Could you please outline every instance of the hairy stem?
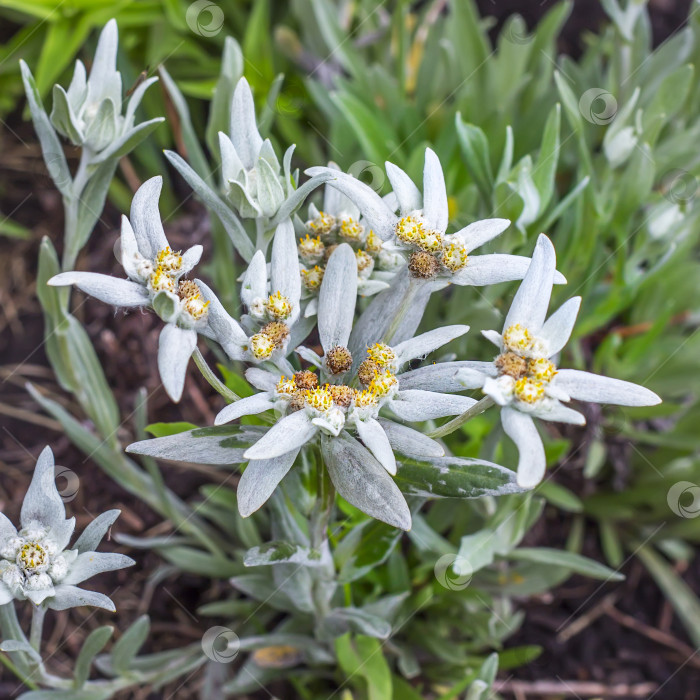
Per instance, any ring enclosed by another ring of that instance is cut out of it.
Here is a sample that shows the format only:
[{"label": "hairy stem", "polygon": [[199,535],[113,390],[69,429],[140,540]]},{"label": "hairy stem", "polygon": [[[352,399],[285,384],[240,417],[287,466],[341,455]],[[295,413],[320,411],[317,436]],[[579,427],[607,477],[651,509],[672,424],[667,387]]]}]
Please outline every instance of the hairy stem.
[{"label": "hairy stem", "polygon": [[33,606],[29,643],[39,653],[42,639],[43,625],[46,612],[46,608],[41,605]]},{"label": "hairy stem", "polygon": [[420,281],[410,277],[408,287],[394,317],[391,322],[388,329],[385,334],[382,342],[388,345],[390,345],[400,326],[415,300],[420,285]]},{"label": "hairy stem", "polygon": [[236,402],[241,398],[222,383],[209,366],[198,348],[195,348],[193,356],[195,362],[202,375],[211,386],[230,403]]},{"label": "hairy stem", "polygon": [[455,431],[472,418],[482,413],[496,403],[493,400],[490,396],[486,396],[479,401],[463,413],[439,428],[429,433],[427,437],[434,438],[439,438],[449,434]]}]

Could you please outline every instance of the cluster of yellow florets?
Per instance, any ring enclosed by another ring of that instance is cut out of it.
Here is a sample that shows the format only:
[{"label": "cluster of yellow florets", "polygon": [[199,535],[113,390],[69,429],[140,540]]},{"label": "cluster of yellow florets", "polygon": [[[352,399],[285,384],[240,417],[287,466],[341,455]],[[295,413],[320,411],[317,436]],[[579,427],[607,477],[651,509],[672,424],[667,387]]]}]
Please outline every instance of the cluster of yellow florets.
[{"label": "cluster of yellow florets", "polygon": [[205,302],[202,296],[201,291],[196,283],[190,280],[184,280],[179,283],[178,290],[178,296],[183,302],[184,307],[187,312],[194,320],[198,320],[206,316],[208,312],[209,301]]},{"label": "cluster of yellow florets", "polygon": [[412,254],[409,263],[409,270],[413,276],[426,279],[432,277],[439,272],[441,267],[455,273],[465,267],[468,261],[467,247],[454,237],[446,237],[439,231],[430,228],[420,217],[413,215],[401,217],[397,223],[395,229],[395,234],[402,243],[413,246],[419,250]]},{"label": "cluster of yellow florets", "polygon": [[278,320],[283,320],[288,318],[292,313],[292,305],[287,297],[282,295],[280,291],[278,291],[268,297],[268,299],[265,303],[265,307],[268,314],[271,317]]},{"label": "cluster of yellow florets", "polygon": [[302,283],[307,291],[314,293],[319,290],[325,270],[325,266],[331,254],[340,243],[348,243],[355,251],[359,277],[366,278],[372,273],[377,258],[382,250],[382,240],[371,230],[367,230],[364,225],[352,216],[341,213],[337,217],[320,211],[316,218],[306,222],[305,226],[308,232],[304,238],[299,238],[298,251],[300,260],[307,267],[301,269]]},{"label": "cluster of yellow florets", "polygon": [[393,349],[384,343],[376,343],[372,346],[367,348],[367,353],[368,359],[375,363],[379,367],[392,367],[396,361],[396,355]]},{"label": "cluster of yellow florets", "polygon": [[264,326],[259,332],[250,337],[249,342],[249,348],[256,360],[264,360],[268,359],[276,349],[283,347],[285,342],[289,336],[289,329],[287,325],[281,321],[272,321]]},{"label": "cluster of yellow florets", "polygon": [[155,293],[165,291],[173,293],[177,292],[177,279],[181,273],[182,265],[182,256],[180,251],[174,252],[168,246],[159,252],[156,257],[154,263],[154,267],[149,264],[151,271],[149,275],[148,284],[149,288]]},{"label": "cluster of yellow florets", "polygon": [[547,384],[552,380],[557,373],[555,364],[543,356],[542,342],[520,323],[509,326],[503,333],[503,343],[506,350],[493,361],[501,377],[511,382],[513,394],[518,400],[528,404],[537,403],[545,397]]}]

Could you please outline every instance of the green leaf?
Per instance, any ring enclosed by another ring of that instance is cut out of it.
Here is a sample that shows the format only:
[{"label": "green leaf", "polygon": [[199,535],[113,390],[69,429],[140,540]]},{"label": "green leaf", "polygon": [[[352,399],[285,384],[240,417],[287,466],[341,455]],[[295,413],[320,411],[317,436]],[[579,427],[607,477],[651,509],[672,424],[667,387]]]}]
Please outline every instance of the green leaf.
[{"label": "green leaf", "polygon": [[559,159],[560,141],[561,108],[558,103],[552,110],[545,125],[539,155],[532,173],[532,178],[540,197],[539,214],[544,213],[553,195],[555,186],[555,176]]},{"label": "green leaf", "polygon": [[338,661],[346,676],[354,686],[358,680],[363,679],[366,685],[362,690],[367,692],[368,700],[385,700],[392,697],[392,679],[390,670],[382,651],[381,642],[371,637],[360,636],[352,637],[348,634],[335,639],[335,648]]},{"label": "green leaf", "polygon": [[75,664],[74,673],[74,688],[78,689],[82,688],[89,676],[91,664],[96,655],[100,653],[113,634],[114,628],[108,625],[94,629],[88,636],[82,646]]},{"label": "green leaf", "polygon": [[515,472],[493,463],[477,459],[468,459],[456,457],[445,457],[423,460],[401,460],[395,481],[404,493],[429,498],[475,498],[487,495],[495,496],[523,492],[517,485]]},{"label": "green leaf", "polygon": [[247,551],[244,558],[244,565],[248,567],[281,564],[294,564],[304,566],[318,566],[322,564],[320,552],[295,544],[278,540],[266,543],[252,548]]},{"label": "green leaf", "polygon": [[150,622],[147,615],[143,615],[136,620],[119,639],[115,644],[110,655],[111,662],[112,666],[116,672],[122,675],[128,674],[132,661],[148,637],[150,626]]},{"label": "green leaf", "polygon": [[180,421],[182,422],[172,422],[168,423],[162,422],[154,423],[146,426],[144,430],[157,438],[173,435],[198,428],[199,427],[191,423]]},{"label": "green leaf", "polygon": [[683,625],[694,647],[700,647],[700,602],[694,592],[662,557],[649,544],[636,549],[637,555],[668,599],[678,615],[678,619]]},{"label": "green leaf", "polygon": [[534,562],[546,566],[553,566],[562,567],[572,572],[593,578],[608,581],[620,581],[625,579],[624,575],[588,558],[572,552],[547,548],[519,548],[510,552],[506,557],[512,560]]},{"label": "green leaf", "polygon": [[340,566],[338,581],[342,584],[349,583],[362,577],[385,562],[401,538],[401,531],[375,520],[370,520],[362,523],[348,532],[344,539],[339,543],[334,552],[335,563]]},{"label": "green leaf", "polygon": [[491,203],[494,182],[489,155],[489,145],[485,133],[477,126],[464,122],[458,112],[456,119],[456,126],[460,144],[464,155],[464,165],[468,170],[479,190],[485,203]]}]

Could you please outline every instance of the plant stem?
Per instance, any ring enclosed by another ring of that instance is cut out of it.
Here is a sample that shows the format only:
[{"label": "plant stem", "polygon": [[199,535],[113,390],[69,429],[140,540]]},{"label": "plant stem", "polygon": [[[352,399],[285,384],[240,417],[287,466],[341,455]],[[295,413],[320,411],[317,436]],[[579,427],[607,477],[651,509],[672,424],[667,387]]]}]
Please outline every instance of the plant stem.
[{"label": "plant stem", "polygon": [[320,553],[322,559],[328,558],[327,562],[315,568],[313,572],[312,597],[314,604],[314,615],[316,623],[316,637],[322,637],[322,624],[329,611],[329,585],[333,580],[335,572],[330,554],[328,540],[328,527],[335,500],[335,490],[320,454],[316,461],[317,471],[317,501],[312,513],[309,532],[311,548]]},{"label": "plant stem", "polygon": [[43,626],[46,610],[42,605],[33,606],[29,643],[38,652],[40,652],[42,637]]},{"label": "plant stem", "polygon": [[199,349],[195,348],[193,355],[195,363],[203,376],[210,385],[222,396],[230,403],[236,402],[241,398],[222,383],[209,366],[202,355]]},{"label": "plant stem", "polygon": [[470,419],[480,414],[495,404],[493,400],[490,396],[486,396],[472,406],[466,411],[454,419],[437,429],[427,435],[431,438],[439,438],[449,434],[455,431]]},{"label": "plant stem", "polygon": [[81,152],[81,158],[72,183],[70,198],[64,197],[64,247],[62,263],[62,271],[73,270],[79,251],[75,238],[77,234],[78,214],[81,196],[89,180],[88,167],[88,162],[92,154],[89,149],[83,148]]},{"label": "plant stem", "polygon": [[420,281],[411,277],[406,292],[388,329],[385,334],[382,342],[388,345],[390,345],[400,326],[415,299],[420,285]]}]

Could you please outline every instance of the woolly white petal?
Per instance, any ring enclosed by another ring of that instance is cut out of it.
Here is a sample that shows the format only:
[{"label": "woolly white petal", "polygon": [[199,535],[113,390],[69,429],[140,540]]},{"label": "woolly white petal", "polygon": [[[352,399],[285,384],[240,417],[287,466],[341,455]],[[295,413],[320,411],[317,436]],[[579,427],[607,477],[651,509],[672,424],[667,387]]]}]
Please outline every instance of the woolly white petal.
[{"label": "woolly white petal", "polygon": [[423,214],[428,223],[437,230],[444,233],[448,224],[448,203],[444,175],[438,156],[428,147],[425,153],[425,160],[423,178]]},{"label": "woolly white petal", "polygon": [[556,264],[556,256],[554,247],[549,239],[544,234],[540,234],[529,268],[514,298],[505,320],[504,330],[515,324],[521,324],[535,335],[539,334],[546,316],[552,289]]},{"label": "woolly white petal", "polygon": [[254,387],[261,391],[273,392],[279,380],[281,375],[264,370],[260,368],[253,367],[246,370],[245,375],[246,380]]},{"label": "woolly white petal", "polygon": [[203,251],[203,246],[199,245],[195,245],[186,250],[182,257],[182,263],[181,274],[186,274],[192,270],[197,265],[201,258]]},{"label": "woolly white petal", "polygon": [[299,447],[273,459],[265,460],[251,460],[243,473],[238,484],[237,495],[238,509],[241,516],[245,518],[249,516],[260,508],[270,497],[280,482],[291,468],[299,452]]},{"label": "woolly white petal", "polygon": [[[460,392],[466,388],[472,389],[482,387],[484,375],[496,374],[496,370],[492,362],[470,361],[456,361],[452,362],[443,362],[429,365],[398,375],[401,389],[418,389],[448,393]],[[461,372],[468,372],[473,375],[481,377],[481,383],[462,383],[463,379]]]},{"label": "woolly white petal", "polygon": [[460,389],[477,389],[483,387],[487,379],[491,378],[496,375],[496,370],[492,363],[482,363],[486,366],[486,371],[480,368],[463,367],[456,372],[455,378],[455,382],[459,385]]},{"label": "woolly white petal", "polygon": [[141,255],[153,261],[159,252],[168,246],[168,242],[165,236],[158,208],[158,202],[162,186],[162,176],[157,176],[148,180],[141,185],[133,197],[130,214],[130,222],[133,228]]},{"label": "woolly white petal", "polygon": [[215,419],[215,425],[221,425],[237,419],[243,416],[258,414],[273,408],[274,403],[266,392],[246,397],[245,397],[223,408],[217,415]]},{"label": "woolly white petal", "polygon": [[393,348],[397,356],[397,361],[399,365],[413,359],[425,356],[438,348],[467,333],[470,326],[462,325],[451,325],[432,330],[398,344]]},{"label": "woolly white petal", "polygon": [[454,235],[460,238],[466,247],[469,253],[499,235],[508,228],[511,222],[508,219],[496,218],[482,220],[476,221],[456,232]]},{"label": "woolly white petal", "polygon": [[493,344],[500,350],[503,346],[503,342],[502,335],[498,331],[492,330],[483,330],[482,335]]},{"label": "woolly white petal", "polygon": [[520,487],[527,489],[532,489],[540,483],[545,473],[546,465],[544,447],[535,425],[531,417],[515,409],[506,407],[502,409],[501,414],[502,424],[505,432],[515,443],[519,452],[519,458],[517,472],[517,482]]},{"label": "woolly white petal", "polygon": [[420,432],[409,427],[380,417],[378,421],[386,434],[393,449],[402,454],[413,457],[441,457],[445,455],[445,450],[439,443]]},{"label": "woolly white petal", "polygon": [[120,307],[134,307],[150,305],[150,298],[146,288],[142,285],[132,281],[113,277],[104,274],[82,271],[71,271],[58,274],[47,281],[50,286],[59,286],[74,285],[87,294],[105,303]]},{"label": "woolly white petal", "polygon": [[241,287],[241,300],[246,307],[250,309],[252,304],[255,299],[266,299],[268,287],[267,280],[267,268],[264,253],[259,249],[251,260],[243,276]]},{"label": "woolly white petal", "polygon": [[253,97],[247,81],[243,76],[238,82],[234,91],[231,116],[231,139],[237,153],[246,169],[250,170],[255,166],[263,141],[257,128]]},{"label": "woolly white petal", "polygon": [[247,459],[258,460],[269,460],[280,456],[300,447],[311,439],[318,432],[318,428],[312,424],[304,409],[288,415],[271,427],[269,431],[243,454]]},{"label": "woolly white petal", "polygon": [[54,610],[63,610],[74,607],[89,606],[102,608],[115,613],[115,607],[113,602],[105,595],[97,592],[84,590],[76,586],[60,584],[55,590],[54,596],[47,601],[47,607]]},{"label": "woolly white petal", "polygon": [[423,198],[418,188],[408,175],[399,167],[387,161],[385,164],[387,175],[397,200],[400,214],[403,216],[413,211],[422,209],[423,205]]},{"label": "woolly white petal", "polygon": [[373,230],[377,236],[383,240],[388,240],[393,236],[398,218],[377,193],[369,186],[348,174],[324,167],[311,167],[304,172],[308,175],[314,176],[330,172],[334,179],[328,181],[328,186],[334,187],[351,199],[359,209],[366,221],[367,227]]},{"label": "woolly white petal", "polygon": [[427,420],[460,414],[467,410],[477,402],[473,399],[468,397],[420,390],[399,391],[397,398],[387,404],[393,413],[401,419],[413,422]]},{"label": "woolly white petal", "polygon": [[503,254],[489,254],[485,255],[470,256],[465,267],[457,272],[452,277],[452,282],[459,285],[483,286],[522,279],[527,272],[530,262],[530,258],[515,255]]},{"label": "woolly white petal", "polygon": [[581,297],[573,297],[560,306],[544,323],[539,335],[545,342],[548,349],[550,357],[559,353],[567,343],[571,335],[579,310],[581,301]]},{"label": "woolly white petal", "polygon": [[197,278],[196,282],[205,300],[209,302],[207,321],[209,327],[228,356],[234,360],[244,359],[245,355],[244,347],[248,342],[248,336],[238,323],[226,311],[216,295],[205,283]]},{"label": "woolly white petal", "polygon": [[318,324],[319,337],[325,353],[336,345],[347,347],[348,342],[353,323],[357,292],[357,264],[355,255],[351,247],[347,244],[341,244],[332,253],[326,266],[319,295]]},{"label": "woolly white petal", "polygon": [[550,401],[543,401],[541,405],[536,407],[530,411],[531,415],[540,419],[555,422],[566,423],[576,425],[585,425],[586,421],[585,416],[579,412],[562,404],[559,401],[554,400]]},{"label": "woolly white petal", "polygon": [[164,387],[170,398],[176,403],[180,400],[184,388],[185,378],[188,362],[196,346],[197,338],[197,333],[190,329],[186,330],[169,323],[164,326],[159,337],[158,362],[159,373]]},{"label": "woolly white petal", "polygon": [[301,279],[294,229],[291,219],[287,219],[277,226],[272,246],[271,263],[271,291],[274,293],[278,291],[289,300],[292,305],[292,315],[288,321],[291,325],[298,317],[300,309]]},{"label": "woolly white petal", "polygon": [[387,471],[390,475],[395,475],[397,470],[395,457],[389,440],[381,425],[375,420],[371,418],[364,421],[360,420],[356,424],[357,431],[361,440],[378,461]]},{"label": "woolly white petal", "polygon": [[100,573],[121,569],[135,564],[134,560],[127,556],[117,553],[112,553],[96,552],[95,551],[80,553],[76,559],[70,567],[68,573],[61,582],[62,585],[78,584]]},{"label": "woolly white petal", "polygon": [[625,406],[648,406],[655,405],[661,402],[660,397],[649,389],[630,382],[598,375],[583,371],[568,369],[559,370],[553,381],[556,386],[562,388],[574,399],[598,403],[606,403]]}]

